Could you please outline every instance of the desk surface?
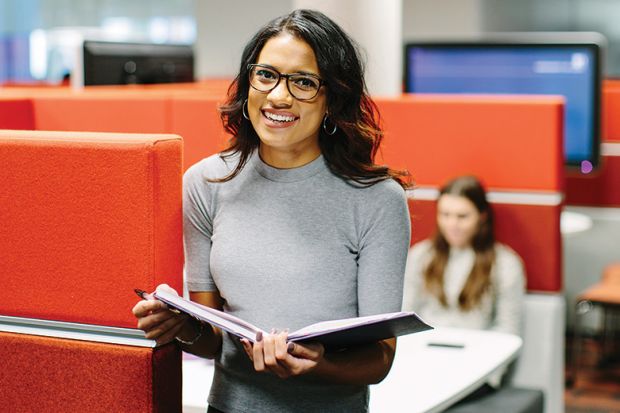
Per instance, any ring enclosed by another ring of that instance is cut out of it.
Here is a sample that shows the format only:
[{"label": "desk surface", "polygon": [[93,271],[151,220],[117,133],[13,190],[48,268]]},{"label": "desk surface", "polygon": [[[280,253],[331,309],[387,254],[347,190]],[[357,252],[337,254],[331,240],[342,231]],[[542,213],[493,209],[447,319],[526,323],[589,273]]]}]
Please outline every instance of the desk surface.
[{"label": "desk surface", "polygon": [[[481,385],[492,375],[503,368],[515,358],[522,344],[522,339],[513,335],[484,331],[443,328],[406,336],[399,338],[396,356],[390,373],[384,381],[371,387],[370,412],[388,412],[429,413],[441,411],[461,399]],[[212,379],[213,365],[211,361],[185,356],[183,363],[183,413],[204,412],[207,405],[207,398]],[[434,343],[464,345],[462,348],[429,346],[429,343]]]},{"label": "desk surface", "polygon": [[[429,413],[443,410],[469,394],[485,382],[488,378],[508,365],[516,356],[522,345],[522,339],[514,335],[485,331],[445,328],[402,337],[398,339],[397,353],[391,371],[384,381],[371,387],[370,412],[388,412]],[[429,346],[429,343],[461,345],[464,347],[441,347]]]}]

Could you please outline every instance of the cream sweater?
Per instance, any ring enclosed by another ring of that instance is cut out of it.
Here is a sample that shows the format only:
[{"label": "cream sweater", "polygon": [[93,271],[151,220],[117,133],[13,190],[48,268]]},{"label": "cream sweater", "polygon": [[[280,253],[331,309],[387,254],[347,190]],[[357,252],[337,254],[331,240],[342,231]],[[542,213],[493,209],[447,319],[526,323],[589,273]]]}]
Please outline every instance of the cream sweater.
[{"label": "cream sweater", "polygon": [[496,259],[491,275],[492,286],[482,299],[477,307],[467,312],[460,310],[458,306],[458,298],[473,267],[475,256],[473,249],[451,249],[444,277],[444,286],[448,307],[444,307],[435,296],[427,292],[424,285],[423,272],[432,257],[432,244],[430,240],[425,240],[413,246],[409,251],[405,276],[403,311],[414,311],[427,322],[436,327],[452,327],[495,330],[519,335],[521,331],[522,308],[525,289],[525,276],[523,264],[519,256],[510,248],[500,243],[496,244]]}]

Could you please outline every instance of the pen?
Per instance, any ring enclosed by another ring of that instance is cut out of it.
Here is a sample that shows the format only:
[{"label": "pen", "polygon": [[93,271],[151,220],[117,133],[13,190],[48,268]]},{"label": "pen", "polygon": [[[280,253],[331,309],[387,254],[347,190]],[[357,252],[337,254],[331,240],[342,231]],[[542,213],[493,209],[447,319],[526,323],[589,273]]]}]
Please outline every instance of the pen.
[{"label": "pen", "polygon": [[[149,299],[154,298],[152,294],[148,294],[146,291],[136,288],[135,287],[134,291],[139,297],[145,300]],[[178,309],[167,306],[169,310],[176,314],[180,314],[182,313]]]},{"label": "pen", "polygon": [[463,349],[465,346],[462,344],[442,343],[435,342],[431,342],[427,344],[427,346],[432,347],[439,347],[457,349]]},{"label": "pen", "polygon": [[147,299],[149,298],[149,295],[146,291],[136,288],[134,290],[137,295],[141,298],[146,300]]}]

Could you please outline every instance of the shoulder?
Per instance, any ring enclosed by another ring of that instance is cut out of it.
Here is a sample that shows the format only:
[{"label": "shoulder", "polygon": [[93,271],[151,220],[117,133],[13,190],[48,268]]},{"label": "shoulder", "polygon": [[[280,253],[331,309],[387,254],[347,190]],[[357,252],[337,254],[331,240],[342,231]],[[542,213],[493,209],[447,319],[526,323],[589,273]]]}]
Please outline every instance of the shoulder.
[{"label": "shoulder", "polygon": [[399,200],[406,199],[406,194],[404,189],[393,179],[387,179],[376,183],[363,189],[373,195],[380,195],[384,198]]},{"label": "shoulder", "polygon": [[359,186],[355,184],[346,183],[347,190],[350,194],[349,196],[355,199],[361,211],[366,211],[372,214],[380,213],[381,214],[387,213],[392,214],[396,212],[399,214],[404,212],[407,208],[406,194],[403,188],[397,182],[392,179],[388,179],[373,184],[369,186]]},{"label": "shoulder", "polygon": [[525,284],[525,268],[521,257],[510,247],[504,244],[496,243],[495,247],[496,255],[495,261],[496,275],[500,280],[501,282],[509,284]]},{"label": "shoulder", "polygon": [[415,244],[410,248],[409,255],[413,257],[422,257],[427,256],[431,254],[433,249],[432,240],[428,239],[419,242]]},{"label": "shoulder", "polygon": [[192,178],[201,177],[207,179],[215,179],[222,178],[229,174],[235,167],[240,158],[238,154],[217,153],[200,161],[189,167],[183,177]]},{"label": "shoulder", "polygon": [[523,268],[523,263],[521,258],[513,249],[506,245],[501,243],[495,243],[496,260],[496,264],[501,267],[516,267]]},{"label": "shoulder", "polygon": [[203,159],[190,167],[184,174],[184,180],[189,182],[204,181],[208,179],[216,179],[224,177],[233,171],[239,160],[239,154],[234,154],[218,153]]},{"label": "shoulder", "polygon": [[426,267],[432,258],[433,254],[433,247],[431,239],[426,239],[413,245],[409,250],[407,257],[407,270],[410,271],[419,272]]}]

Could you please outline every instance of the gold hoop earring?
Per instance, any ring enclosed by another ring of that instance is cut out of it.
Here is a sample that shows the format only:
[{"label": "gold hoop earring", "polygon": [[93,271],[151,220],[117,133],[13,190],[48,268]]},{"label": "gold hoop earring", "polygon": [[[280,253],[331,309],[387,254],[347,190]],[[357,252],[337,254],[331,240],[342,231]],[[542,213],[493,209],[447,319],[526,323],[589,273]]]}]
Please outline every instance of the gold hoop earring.
[{"label": "gold hoop earring", "polygon": [[338,128],[336,124],[333,125],[333,129],[330,131],[329,131],[327,126],[328,116],[329,115],[325,114],[322,125],[325,133],[330,136],[334,135],[337,131]]},{"label": "gold hoop earring", "polygon": [[247,109],[248,99],[246,99],[243,104],[242,107],[242,113],[243,117],[247,120],[250,120],[249,115],[247,112]]}]

